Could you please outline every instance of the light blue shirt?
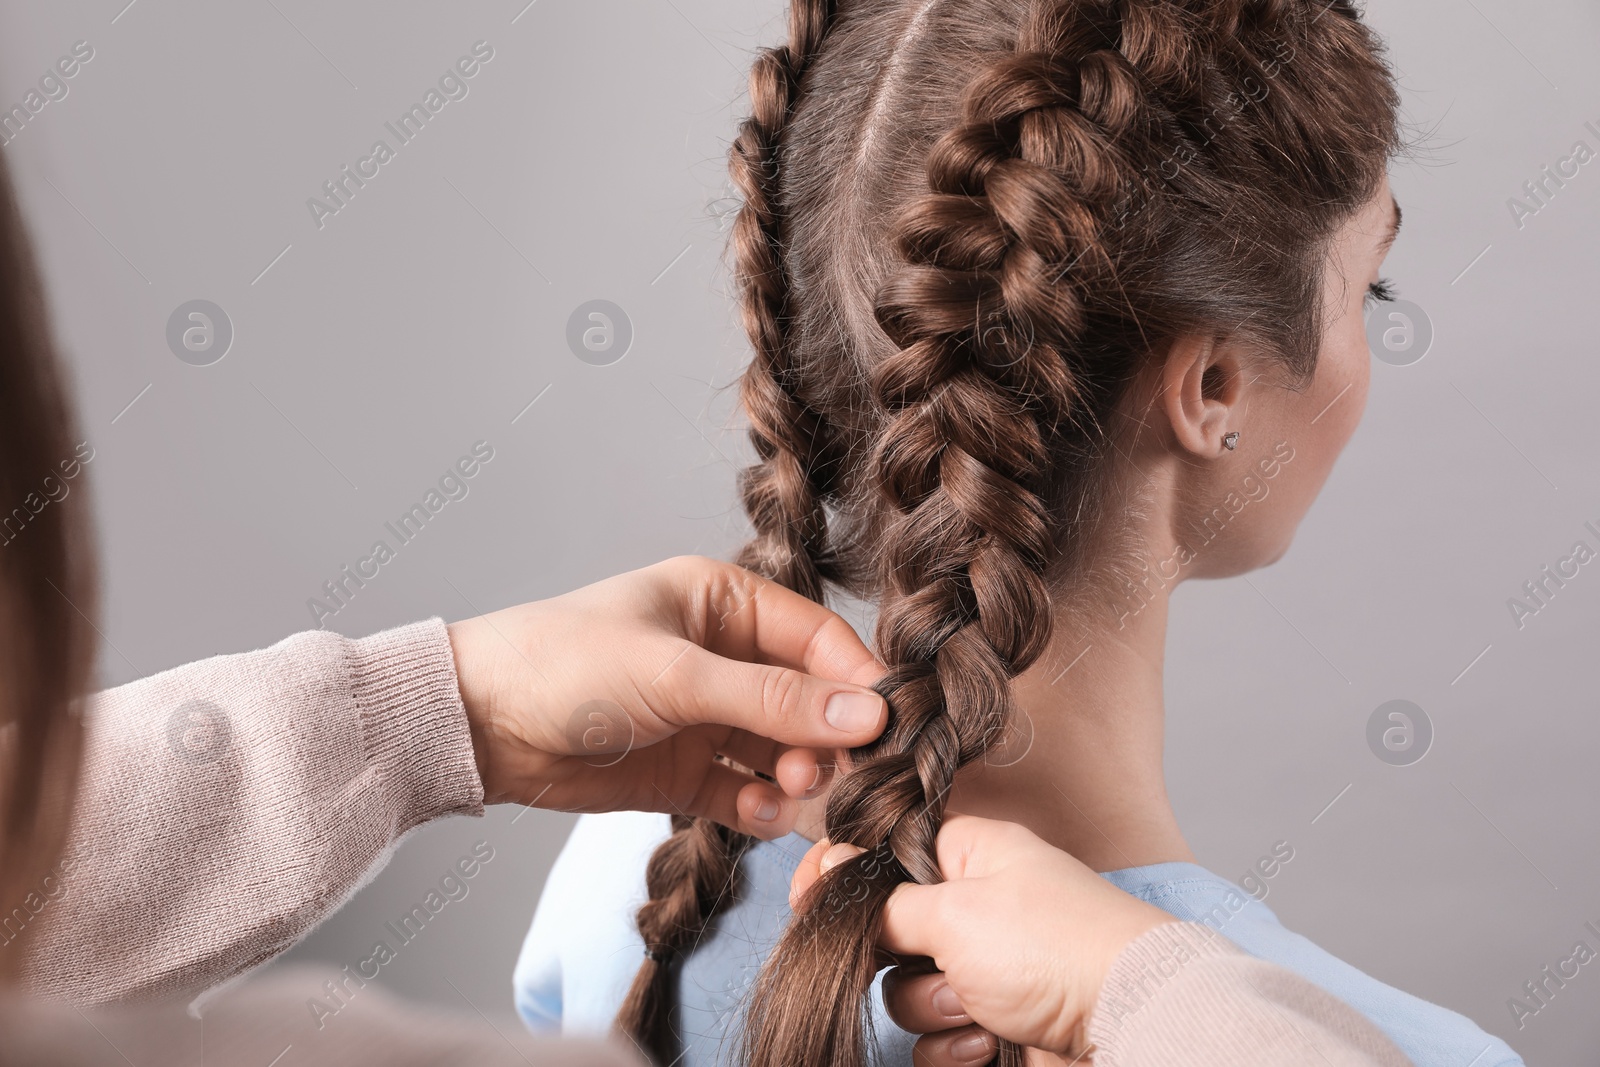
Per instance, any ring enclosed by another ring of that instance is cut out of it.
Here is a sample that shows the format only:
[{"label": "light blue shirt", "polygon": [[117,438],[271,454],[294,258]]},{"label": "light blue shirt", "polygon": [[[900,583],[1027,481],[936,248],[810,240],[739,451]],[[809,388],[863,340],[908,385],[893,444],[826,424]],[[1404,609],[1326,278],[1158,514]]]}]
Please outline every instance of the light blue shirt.
[{"label": "light blue shirt", "polygon": [[[644,869],[651,851],[671,831],[665,814],[620,813],[582,816],[552,869],[536,911],[514,974],[516,1008],[531,1029],[598,1035],[607,1032],[643,957],[643,943],[634,925],[634,913],[645,900]],[[1173,862],[1107,872],[1103,876],[1122,889],[1182,919],[1207,923],[1252,955],[1285,967],[1342,999],[1385,1033],[1419,1067],[1522,1067],[1523,1061],[1502,1041],[1487,1034],[1466,1017],[1379,982],[1282,926],[1273,911],[1232,883],[1193,863]],[[811,843],[796,833],[755,845],[743,860],[741,892],[680,966],[678,1028],[687,1049],[681,1067],[733,1067],[737,1050],[737,1024],[759,968],[790,916],[787,901],[790,878]],[[872,1062],[883,1067],[909,1065],[914,1038],[890,1022],[881,1002],[881,972],[871,990],[877,1049]]]}]

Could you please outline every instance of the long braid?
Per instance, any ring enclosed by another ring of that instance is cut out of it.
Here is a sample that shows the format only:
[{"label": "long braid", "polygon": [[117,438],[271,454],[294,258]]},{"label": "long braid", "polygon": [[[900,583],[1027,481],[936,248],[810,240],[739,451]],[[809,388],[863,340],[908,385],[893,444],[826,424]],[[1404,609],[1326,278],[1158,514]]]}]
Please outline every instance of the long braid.
[{"label": "long braid", "polygon": [[751,423],[750,436],[760,461],[741,472],[741,497],[756,534],[738,555],[737,562],[820,603],[825,601],[824,578],[831,578],[824,502],[841,467],[839,451],[828,424],[798,394],[798,375],[790,356],[788,324],[790,288],[783,256],[783,221],[779,207],[779,169],[782,138],[808,66],[821,47],[835,12],[833,0],[796,0],[790,6],[790,43],[760,52],[750,74],[751,114],[742,124],[730,150],[730,172],[743,197],[732,234],[743,321],[755,355],[741,379],[741,402]]},{"label": "long braid", "polygon": [[654,851],[646,869],[647,900],[636,915],[636,923],[645,941],[646,957],[617,1016],[616,1026],[634,1040],[657,1064],[670,1064],[678,1057],[671,1013],[675,993],[673,961],[684,948],[695,941],[716,912],[733,896],[737,863],[751,840],[709,820],[673,815],[671,822],[673,834]]},{"label": "long braid", "polygon": [[[741,379],[741,395],[758,461],[740,473],[740,492],[755,534],[736,558],[738,563],[819,603],[825,600],[825,579],[837,576],[828,559],[825,501],[841,464],[828,424],[799,396],[787,338],[788,290],[778,192],[779,158],[783,134],[807,68],[821,46],[834,13],[833,0],[794,0],[790,7],[789,44],[760,51],[750,73],[751,115],[743,122],[729,151],[730,173],[744,197],[731,233],[744,325],[756,355]],[[646,870],[647,900],[635,917],[647,951],[614,1024],[660,1064],[672,1063],[680,1052],[672,1024],[677,956],[696,942],[712,919],[737,896],[739,859],[754,840],[708,820],[674,816],[671,836],[654,851]]]}]

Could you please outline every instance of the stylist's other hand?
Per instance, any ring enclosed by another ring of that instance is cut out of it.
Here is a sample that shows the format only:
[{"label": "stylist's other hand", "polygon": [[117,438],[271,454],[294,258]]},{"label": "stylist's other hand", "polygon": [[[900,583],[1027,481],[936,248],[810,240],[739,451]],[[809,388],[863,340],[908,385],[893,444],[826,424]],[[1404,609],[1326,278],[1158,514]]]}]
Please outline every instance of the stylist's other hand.
[{"label": "stylist's other hand", "polygon": [[[838,751],[874,740],[886,725],[887,705],[869,686],[884,672],[849,624],[825,607],[740,567],[703,557],[684,556],[611,578],[563,595],[451,624],[448,628],[486,799],[573,811],[644,810],[707,816],[731,828],[770,840],[793,828],[800,799],[823,789]],[[719,756],[776,779],[770,782],[731,765]]]},{"label": "stylist's other hand", "polygon": [[[930,885],[904,883],[895,888],[885,906],[880,945],[894,954],[931,957],[937,971],[897,966],[884,977],[884,1000],[891,1018],[903,1029],[920,1034],[914,1054],[918,1067],[954,1067],[988,1063],[998,1050],[995,1035],[1070,1059],[1085,1052],[1088,1021],[1110,967],[1128,943],[1173,916],[1118,889],[1082,863],[1015,823],[951,814],[937,837],[938,863],[946,882]],[[806,854],[791,883],[791,903],[797,903],[826,870],[863,850],[822,840]]]}]

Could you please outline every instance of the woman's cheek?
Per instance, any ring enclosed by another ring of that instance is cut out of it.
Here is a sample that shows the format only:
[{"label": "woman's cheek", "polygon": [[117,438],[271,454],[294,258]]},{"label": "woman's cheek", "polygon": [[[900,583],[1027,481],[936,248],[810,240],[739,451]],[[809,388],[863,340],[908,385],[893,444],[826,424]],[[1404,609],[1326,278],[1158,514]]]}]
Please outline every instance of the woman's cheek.
[{"label": "woman's cheek", "polygon": [[1329,466],[1352,434],[1365,408],[1371,370],[1362,308],[1358,305],[1347,309],[1325,334],[1318,357],[1313,386],[1302,399],[1301,410],[1302,425],[1312,447]]},{"label": "woman's cheek", "polygon": [[1338,435],[1334,450],[1341,450],[1354,432],[1364,412],[1370,384],[1371,358],[1366,342],[1365,331],[1359,321],[1341,338],[1341,352],[1337,364],[1341,383],[1338,388],[1342,393],[1334,407],[1329,409],[1328,416],[1339,416],[1333,421]]}]

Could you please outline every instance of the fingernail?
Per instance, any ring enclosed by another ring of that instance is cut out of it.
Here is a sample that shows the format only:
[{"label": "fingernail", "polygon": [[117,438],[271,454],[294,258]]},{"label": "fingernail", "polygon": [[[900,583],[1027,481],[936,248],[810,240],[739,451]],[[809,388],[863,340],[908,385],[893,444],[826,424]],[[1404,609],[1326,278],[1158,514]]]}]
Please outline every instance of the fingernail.
[{"label": "fingernail", "polygon": [[963,1036],[951,1043],[950,1050],[952,1056],[960,1062],[969,1063],[983,1062],[991,1057],[988,1039],[982,1034],[974,1033]]},{"label": "fingernail", "polygon": [[943,984],[934,993],[932,997],[932,1003],[936,1010],[948,1018],[955,1018],[964,1015],[964,1008],[958,994],[947,984]]},{"label": "fingernail", "polygon": [[812,783],[805,789],[804,796],[809,798],[818,790],[822,782],[824,770],[823,766],[819,763],[816,769]]},{"label": "fingernail", "polygon": [[768,797],[759,803],[755,811],[755,819],[764,822],[769,822],[777,817],[779,809],[778,802]]},{"label": "fingernail", "polygon": [[883,706],[882,699],[876,695],[859,692],[837,692],[828,698],[825,707],[825,719],[834,728],[847,732],[855,732],[875,726],[880,718]]}]

